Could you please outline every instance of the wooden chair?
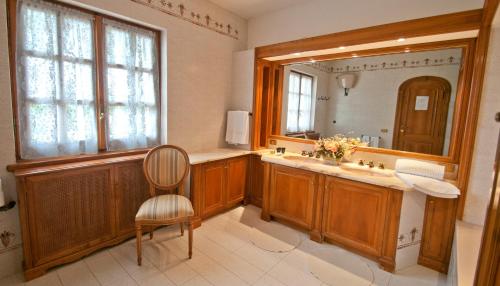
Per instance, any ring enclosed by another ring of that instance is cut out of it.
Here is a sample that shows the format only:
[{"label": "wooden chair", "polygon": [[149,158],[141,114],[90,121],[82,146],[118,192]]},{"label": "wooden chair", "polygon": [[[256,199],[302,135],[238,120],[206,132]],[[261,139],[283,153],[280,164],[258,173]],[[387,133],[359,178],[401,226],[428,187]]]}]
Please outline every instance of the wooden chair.
[{"label": "wooden chair", "polygon": [[[176,146],[170,145],[163,145],[154,148],[146,155],[143,166],[146,179],[149,181],[151,198],[144,202],[137,213],[135,220],[136,230],[137,254],[137,261],[140,266],[142,262],[142,251],[141,246],[143,227],[147,227],[150,231],[150,239],[153,239],[153,231],[155,227],[165,225],[171,225],[179,223],[181,230],[181,235],[184,235],[184,224],[188,223],[189,249],[189,258],[193,257],[192,256],[193,228],[191,220],[194,214],[193,208],[191,202],[184,195],[184,182],[189,172],[190,166],[188,155],[184,150]],[[162,191],[167,194],[157,195],[157,191]]]}]

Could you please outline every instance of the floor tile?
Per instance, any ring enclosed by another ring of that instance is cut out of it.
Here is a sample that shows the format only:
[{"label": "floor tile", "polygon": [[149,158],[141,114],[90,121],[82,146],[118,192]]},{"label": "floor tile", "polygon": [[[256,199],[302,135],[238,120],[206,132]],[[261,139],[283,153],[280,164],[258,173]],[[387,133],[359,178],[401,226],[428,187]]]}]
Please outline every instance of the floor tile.
[{"label": "floor tile", "polygon": [[386,272],[379,268],[377,263],[338,247],[327,243],[320,244],[310,240],[306,233],[275,222],[266,222],[260,219],[260,209],[252,206],[237,208],[203,222],[202,226],[194,231],[194,246],[192,259],[188,259],[188,235],[180,236],[179,225],[161,228],[155,231],[153,240],[149,240],[149,235],[143,236],[143,255],[142,266],[137,266],[136,246],[134,238],[119,245],[99,252],[77,262],[59,267],[40,278],[25,283],[21,274],[0,280],[0,285],[71,286],[117,286],[138,285],[187,286],[226,285],[289,286],[300,285],[345,286],[447,286],[446,276],[419,265],[404,269],[395,274]]},{"label": "floor tile", "polygon": [[259,279],[255,284],[252,285],[256,286],[284,286],[286,285],[282,283],[268,275],[265,275]]},{"label": "floor tile", "polygon": [[64,284],[62,284],[60,279],[55,271],[51,271],[43,276],[30,281],[25,284],[27,286],[61,286]]},{"label": "floor tile", "polygon": [[101,285],[105,286],[110,285],[121,285],[121,286],[138,285],[129,275],[125,270],[113,257],[107,250],[105,250],[84,259],[85,263]]},{"label": "floor tile", "polygon": [[209,282],[200,276],[195,276],[195,277],[186,282],[187,283],[182,284],[182,286],[213,286]]},{"label": "floor tile", "polygon": [[7,277],[0,279],[0,286],[21,286],[25,285],[23,273],[18,273],[17,274],[11,275]]},{"label": "floor tile", "polygon": [[88,267],[84,262],[85,261],[80,260],[80,261],[67,265],[57,269],[57,273],[62,281],[63,285],[80,286],[89,286],[100,285]]},{"label": "floor tile", "polygon": [[214,242],[204,237],[198,237],[194,244],[197,250],[202,252],[209,257],[217,262],[222,266],[228,270],[236,275],[247,283],[252,284],[258,280],[264,273],[263,271],[252,265],[246,261],[241,257],[235,254],[230,252],[221,246]]},{"label": "floor tile", "polygon": [[222,286],[226,285],[228,286],[245,285],[249,285],[234,274],[230,272],[216,262],[205,255],[201,253],[197,253],[192,259],[187,262],[190,267],[213,285]]}]

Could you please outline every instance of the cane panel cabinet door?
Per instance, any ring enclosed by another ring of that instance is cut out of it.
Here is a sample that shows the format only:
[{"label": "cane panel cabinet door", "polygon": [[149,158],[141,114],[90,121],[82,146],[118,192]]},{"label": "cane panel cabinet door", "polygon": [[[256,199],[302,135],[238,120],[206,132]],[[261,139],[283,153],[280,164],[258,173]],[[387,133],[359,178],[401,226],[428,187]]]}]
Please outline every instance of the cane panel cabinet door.
[{"label": "cane panel cabinet door", "polygon": [[118,235],[135,232],[135,216],[142,203],[150,197],[149,189],[149,185],[145,177],[143,169],[143,160],[137,160],[139,161],[122,164],[118,164],[115,169],[115,175],[117,215]]},{"label": "cane panel cabinet door", "polygon": [[28,204],[28,217],[32,259],[35,266],[98,244],[104,241],[112,239],[115,234],[115,219],[112,182],[112,168],[108,166],[99,167],[60,172],[44,175],[31,176],[26,178],[25,190]]}]

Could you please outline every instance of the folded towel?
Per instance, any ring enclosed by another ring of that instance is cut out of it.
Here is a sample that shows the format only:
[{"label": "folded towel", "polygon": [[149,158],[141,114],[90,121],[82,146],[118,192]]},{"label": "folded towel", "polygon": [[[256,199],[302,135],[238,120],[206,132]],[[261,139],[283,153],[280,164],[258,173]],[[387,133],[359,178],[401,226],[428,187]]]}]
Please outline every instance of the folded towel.
[{"label": "folded towel", "polygon": [[456,198],[460,195],[460,191],[457,187],[450,183],[431,178],[408,174],[396,173],[396,176],[402,180],[407,186],[413,188],[413,189],[432,196],[443,198]]},{"label": "folded towel", "polygon": [[226,134],[226,141],[230,144],[249,144],[249,112],[245,111],[228,111],[227,125]]},{"label": "folded towel", "polygon": [[366,135],[362,135],[361,137],[361,141],[364,143],[368,143],[369,145],[370,141],[370,136]]},{"label": "folded towel", "polygon": [[445,167],[441,165],[414,160],[408,159],[399,159],[396,161],[395,172],[402,173],[427,177],[436,179],[443,180],[445,171]]}]

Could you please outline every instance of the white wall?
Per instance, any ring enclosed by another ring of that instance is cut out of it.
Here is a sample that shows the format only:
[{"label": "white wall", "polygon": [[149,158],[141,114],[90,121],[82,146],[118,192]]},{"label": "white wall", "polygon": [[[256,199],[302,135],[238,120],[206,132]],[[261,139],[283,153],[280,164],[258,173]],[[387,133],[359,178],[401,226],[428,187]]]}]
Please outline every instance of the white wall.
[{"label": "white wall", "polygon": [[495,112],[500,112],[500,11],[498,9],[494,19],[488,51],[487,62],[480,108],[474,152],[464,213],[464,220],[467,222],[483,225],[485,217],[487,206],[489,202],[493,176],[493,168],[498,137],[500,130],[500,123],[494,121]]},{"label": "white wall", "polygon": [[449,13],[482,8],[484,0],[443,0],[439,1],[429,0],[414,1],[410,0],[375,0],[371,1],[359,0],[312,0],[300,5],[292,6],[288,8],[266,14],[249,20],[248,25],[248,47],[251,48],[276,43],[309,37],[327,34],[394,22],[420,18]]},{"label": "white wall", "polygon": [[[239,40],[228,37],[129,0],[78,0],[77,5],[84,5],[103,12],[149,25],[163,30],[164,43],[162,53],[163,60],[167,62],[163,80],[167,80],[167,97],[162,98],[163,103],[168,102],[168,110],[163,110],[162,119],[167,119],[167,129],[168,143],[180,145],[189,151],[196,151],[225,146],[224,138],[226,111],[230,106],[232,99],[231,87],[233,63],[233,52],[246,48],[246,21],[219,7],[208,1],[200,0],[183,1],[186,7],[203,15],[208,14],[214,18],[238,28],[239,32]],[[13,176],[5,171],[6,165],[15,162],[8,55],[6,17],[6,0],[0,0],[0,52],[0,120],[0,176],[8,198],[13,199],[17,198]],[[0,231],[9,230],[15,234],[13,245],[15,249],[11,251],[5,250],[0,244],[0,277],[21,270],[21,253],[20,242],[21,234],[19,230],[18,213],[16,209],[8,212],[0,212]]]},{"label": "white wall", "polygon": [[[456,89],[460,68],[460,64],[461,49],[399,54],[333,61],[333,69],[340,68],[345,72],[346,66],[353,67],[359,67],[363,70],[364,65],[370,66],[385,63],[389,66],[394,63],[398,63],[400,67],[396,68],[379,69],[355,72],[357,78],[355,86],[350,90],[348,96],[344,96],[344,90],[338,84],[336,78],[341,72],[335,72],[330,75],[330,86],[329,93],[331,100],[327,102],[329,111],[328,116],[325,120],[328,124],[326,129],[328,135],[345,134],[352,132],[350,136],[358,137],[362,135],[381,136],[380,147],[391,149],[394,130],[394,125],[399,87],[408,79],[421,76],[434,76],[447,79],[451,86],[451,99],[450,99],[443,154],[447,154],[449,145],[456,94]],[[439,63],[432,67],[434,60],[442,60],[446,62],[451,55],[456,60],[451,64]],[[407,61],[408,68],[401,67],[401,61]],[[424,59],[430,59],[429,67],[424,65]],[[420,65],[411,66],[411,61],[419,61]],[[388,133],[382,133],[380,129],[387,129]],[[331,123],[335,120],[336,124]]]}]

